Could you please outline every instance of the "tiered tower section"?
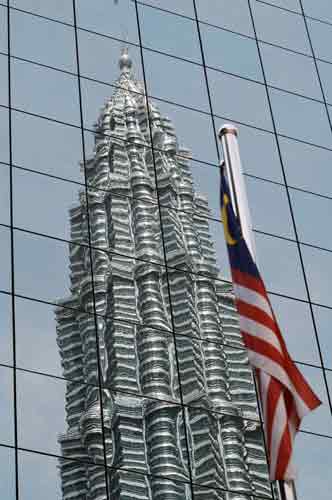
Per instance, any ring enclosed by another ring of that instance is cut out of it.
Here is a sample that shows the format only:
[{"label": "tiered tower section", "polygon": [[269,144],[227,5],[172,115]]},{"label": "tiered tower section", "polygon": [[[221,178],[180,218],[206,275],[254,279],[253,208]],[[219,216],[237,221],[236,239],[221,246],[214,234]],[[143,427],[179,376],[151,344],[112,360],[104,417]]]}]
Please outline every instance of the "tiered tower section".
[{"label": "tiered tower section", "polygon": [[220,280],[207,219],[209,212],[206,200],[194,192],[189,151],[179,148],[174,128],[167,118],[163,118],[154,104],[147,104],[142,85],[133,78],[129,55],[125,49],[120,60],[120,74],[113,96],[106,102],[96,126],[94,155],[85,165],[89,193],[81,195],[79,205],[71,210],[72,243],[70,249],[71,296],[60,303],[57,312],[57,333],[64,374],[68,380],[66,397],[67,431],[60,439],[63,458],[60,469],[64,500],[106,500],[108,495],[113,500],[189,500],[194,495],[197,500],[247,500],[257,496],[271,497],[261,431],[258,421],[254,384],[239,332],[231,287]]}]

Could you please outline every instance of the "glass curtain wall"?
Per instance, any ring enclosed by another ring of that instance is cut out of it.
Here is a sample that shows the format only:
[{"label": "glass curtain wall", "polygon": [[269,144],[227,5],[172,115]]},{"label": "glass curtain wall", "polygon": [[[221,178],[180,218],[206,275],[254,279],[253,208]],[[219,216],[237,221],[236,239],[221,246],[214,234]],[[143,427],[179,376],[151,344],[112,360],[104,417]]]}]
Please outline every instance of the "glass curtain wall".
[{"label": "glass curtain wall", "polygon": [[[70,394],[91,396],[94,387],[104,401],[103,387],[120,408],[122,394],[133,397],[125,388],[104,387],[100,372],[108,363],[102,356],[98,328],[105,318],[100,311],[98,280],[94,280],[88,309],[70,299],[75,288],[75,257],[83,246],[86,265],[93,269],[100,251],[91,242],[91,234],[99,229],[88,201],[101,193],[89,181],[97,141],[103,138],[98,117],[105,115],[105,103],[122,88],[121,74],[129,66],[139,84],[130,90],[153,104],[163,118],[163,129],[175,130],[179,145],[163,144],[171,161],[176,151],[177,164],[190,165],[195,190],[206,197],[209,206],[196,204],[192,215],[203,233],[211,232],[219,274],[213,276],[215,290],[228,294],[230,275],[219,214],[218,167],[222,156],[216,130],[227,121],[238,126],[239,142],[255,235],[259,265],[290,353],[324,404],[304,421],[295,446],[295,459],[298,470],[297,489],[299,500],[325,500],[332,487],[332,429],[331,406],[332,384],[332,240],[330,226],[332,214],[332,51],[332,4],[327,0],[164,0],[120,0],[114,3],[109,0],[8,0],[0,3],[0,337],[1,404],[0,409],[0,496],[9,500],[63,499],[63,476],[69,474],[72,479],[66,494],[81,492],[81,500],[91,498],[93,487],[98,498],[118,498],[112,484],[103,492],[97,478],[104,477],[113,466],[107,459],[112,438],[112,412],[92,414],[93,426],[108,430],[100,443],[86,430],[86,446],[94,451],[94,459],[83,456],[68,437],[63,447],[69,414],[75,420],[80,411],[79,402],[73,406]],[[216,498],[254,500],[271,497],[274,492],[234,490],[221,480],[216,487],[193,480],[194,472],[185,430],[188,418],[194,419],[198,403],[183,399],[187,365],[184,357],[175,400],[165,398],[164,405],[180,409],[177,422],[181,460],[189,464],[183,477],[161,472],[153,484],[162,492],[184,492],[189,497],[202,499],[207,492]],[[168,295],[174,267],[181,271],[174,281],[196,283],[208,272],[172,261],[166,247],[172,210],[185,220],[186,210],[174,209],[171,198],[158,196],[143,208],[160,216],[155,234],[161,235],[162,258],[139,256],[147,265],[165,269],[166,283],[160,278],[161,293]],[[96,361],[96,381],[75,379],[80,357],[78,345],[59,341],[59,323],[78,309],[82,326],[92,324],[96,342],[85,348],[85,367]],[[163,193],[165,179],[158,175],[159,142],[151,144],[150,171],[155,176],[157,192]],[[173,353],[186,352],[185,336],[171,324],[170,331]],[[80,214],[87,222],[87,239],[80,243],[75,232],[76,205],[80,204]],[[124,270],[137,258],[125,244],[122,252],[112,251]],[[131,469],[128,481],[135,489],[149,471]],[[128,323],[122,316],[118,321],[124,337],[135,320],[127,310]],[[146,118],[145,130],[149,133],[160,116],[151,109]],[[179,303],[176,291],[164,303],[173,316]],[[144,401],[144,407],[154,408],[155,400],[149,391],[135,395]],[[205,347],[199,337],[189,356]],[[80,478],[89,471],[89,494]],[[63,362],[66,348],[72,357],[70,365]],[[66,462],[63,449],[72,446],[72,453]],[[215,407],[205,416],[214,422]],[[129,128],[130,124],[130,102],[126,102]],[[237,414],[240,429],[245,417]],[[197,428],[204,430],[204,418]],[[227,418],[227,408],[219,411]],[[228,314],[233,314],[230,300]]]}]

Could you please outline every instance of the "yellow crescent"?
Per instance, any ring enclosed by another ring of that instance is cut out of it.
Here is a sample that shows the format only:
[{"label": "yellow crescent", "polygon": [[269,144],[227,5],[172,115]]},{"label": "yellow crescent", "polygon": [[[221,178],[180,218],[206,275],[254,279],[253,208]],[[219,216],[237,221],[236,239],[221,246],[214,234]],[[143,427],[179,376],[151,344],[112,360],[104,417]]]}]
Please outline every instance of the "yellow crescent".
[{"label": "yellow crescent", "polygon": [[225,193],[223,196],[223,204],[221,214],[224,227],[225,237],[226,241],[228,245],[235,245],[237,242],[237,240],[233,239],[230,233],[229,228],[227,210],[227,204],[229,203],[229,199],[227,195]]}]

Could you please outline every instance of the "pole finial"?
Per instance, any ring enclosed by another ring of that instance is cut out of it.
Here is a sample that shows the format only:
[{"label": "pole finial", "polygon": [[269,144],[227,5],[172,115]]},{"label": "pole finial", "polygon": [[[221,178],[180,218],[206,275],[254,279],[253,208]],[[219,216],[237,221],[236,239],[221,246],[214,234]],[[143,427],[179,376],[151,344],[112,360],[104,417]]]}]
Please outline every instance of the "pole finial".
[{"label": "pole finial", "polygon": [[221,141],[222,136],[226,134],[232,134],[236,136],[237,138],[238,134],[238,129],[232,124],[225,124],[221,126],[218,132],[218,136]]},{"label": "pole finial", "polygon": [[121,55],[119,61],[119,67],[122,73],[129,73],[132,67],[132,61],[129,55],[128,51],[128,47],[124,46],[121,51]]}]

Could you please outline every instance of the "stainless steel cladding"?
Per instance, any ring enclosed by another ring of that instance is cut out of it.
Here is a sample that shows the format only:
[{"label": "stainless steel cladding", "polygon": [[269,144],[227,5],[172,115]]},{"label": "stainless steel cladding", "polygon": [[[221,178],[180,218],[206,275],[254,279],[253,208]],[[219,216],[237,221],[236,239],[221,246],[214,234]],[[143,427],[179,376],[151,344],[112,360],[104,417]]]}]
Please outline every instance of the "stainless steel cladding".
[{"label": "stainless steel cladding", "polygon": [[59,438],[62,449],[61,480],[64,500],[105,500],[108,491],[111,499],[164,500],[180,500],[192,498],[193,492],[197,500],[226,499],[247,500],[255,495],[271,496],[253,379],[239,331],[230,284],[221,281],[207,219],[209,212],[207,201],[194,190],[188,150],[181,149],[172,124],[152,102],[147,103],[142,84],[133,78],[131,57],[124,48],[120,61],[120,75],[113,95],[106,103],[96,124],[94,154],[84,165],[89,194],[81,193],[79,204],[70,212],[72,230],[70,252],[71,295],[60,303],[69,307],[57,309],[57,333],[64,374],[67,380],[66,408],[68,431]]}]

